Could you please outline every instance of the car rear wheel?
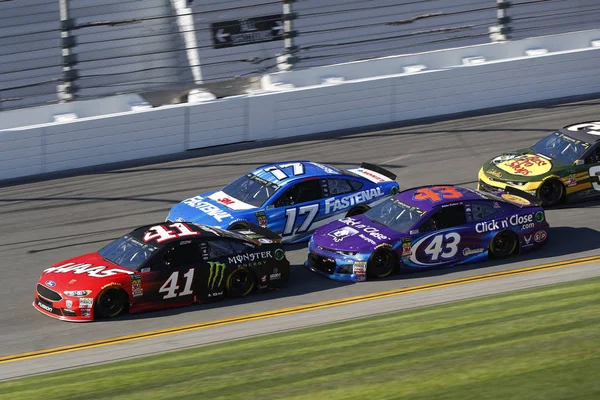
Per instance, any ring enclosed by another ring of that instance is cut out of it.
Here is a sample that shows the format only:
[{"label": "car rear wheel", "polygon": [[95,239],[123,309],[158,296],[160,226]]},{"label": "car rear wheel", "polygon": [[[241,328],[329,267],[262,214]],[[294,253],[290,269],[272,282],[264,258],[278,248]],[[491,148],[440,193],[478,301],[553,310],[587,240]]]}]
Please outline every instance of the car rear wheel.
[{"label": "car rear wheel", "polygon": [[346,217],[350,217],[362,214],[369,210],[371,208],[370,207],[365,205],[361,205],[353,208],[346,213]]},{"label": "car rear wheel", "polygon": [[397,259],[395,255],[391,250],[385,249],[377,249],[371,256],[367,264],[367,274],[368,278],[373,279],[381,279],[386,277],[392,274],[396,268],[397,264]]},{"label": "car rear wheel", "polygon": [[96,302],[96,313],[103,318],[113,318],[119,315],[126,309],[127,303],[127,295],[120,289],[107,289],[100,294]]},{"label": "car rear wheel", "polygon": [[252,272],[247,269],[237,269],[232,272],[229,275],[226,282],[226,288],[225,292],[228,297],[242,297],[246,296],[251,293],[255,286],[255,278]]},{"label": "car rear wheel", "polygon": [[554,206],[561,202],[565,193],[565,189],[563,184],[559,180],[552,179],[543,183],[539,188],[537,193],[540,200],[543,206],[548,207]]},{"label": "car rear wheel", "polygon": [[517,250],[518,244],[518,237],[514,232],[510,231],[502,231],[495,235],[490,244],[489,251],[491,257],[496,258],[502,258],[507,257],[511,255]]},{"label": "car rear wheel", "polygon": [[235,223],[231,225],[228,229],[229,230],[242,230],[247,228],[247,225],[243,223],[239,222],[241,223]]}]

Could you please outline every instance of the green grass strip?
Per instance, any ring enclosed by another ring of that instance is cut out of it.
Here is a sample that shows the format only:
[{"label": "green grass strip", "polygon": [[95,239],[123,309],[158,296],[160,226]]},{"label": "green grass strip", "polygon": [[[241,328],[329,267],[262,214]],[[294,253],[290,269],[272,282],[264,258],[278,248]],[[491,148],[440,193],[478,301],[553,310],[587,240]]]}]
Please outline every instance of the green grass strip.
[{"label": "green grass strip", "polygon": [[437,399],[483,400],[492,399],[600,399],[600,278],[592,279],[406,311],[180,351],[154,356],[8,381],[0,384],[0,399],[145,399],[258,399],[321,399],[326,400],[349,399]]}]

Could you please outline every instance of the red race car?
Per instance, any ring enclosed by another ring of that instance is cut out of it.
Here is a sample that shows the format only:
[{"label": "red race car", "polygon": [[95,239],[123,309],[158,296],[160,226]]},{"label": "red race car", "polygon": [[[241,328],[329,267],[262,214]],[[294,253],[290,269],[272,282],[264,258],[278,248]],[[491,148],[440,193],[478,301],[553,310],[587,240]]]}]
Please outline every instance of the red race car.
[{"label": "red race car", "polygon": [[97,252],[83,255],[59,263],[43,271],[37,285],[36,295],[33,305],[37,310],[49,316],[63,320],[80,322],[93,320],[98,317],[111,318],[125,312],[136,312],[182,306],[198,301],[219,299],[223,297],[241,297],[249,294],[253,291],[280,287],[289,278],[290,266],[278,235],[256,225],[242,230],[228,231],[199,224],[178,222],[144,226],[136,229],[111,243]]}]

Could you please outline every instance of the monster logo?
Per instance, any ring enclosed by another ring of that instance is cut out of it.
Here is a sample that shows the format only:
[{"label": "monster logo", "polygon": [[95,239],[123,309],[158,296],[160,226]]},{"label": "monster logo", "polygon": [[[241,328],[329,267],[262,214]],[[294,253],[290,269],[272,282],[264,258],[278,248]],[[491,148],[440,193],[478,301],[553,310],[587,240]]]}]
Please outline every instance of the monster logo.
[{"label": "monster logo", "polygon": [[208,281],[208,287],[209,291],[215,290],[220,287],[223,281],[226,265],[222,263],[214,262],[208,262],[210,267]]}]

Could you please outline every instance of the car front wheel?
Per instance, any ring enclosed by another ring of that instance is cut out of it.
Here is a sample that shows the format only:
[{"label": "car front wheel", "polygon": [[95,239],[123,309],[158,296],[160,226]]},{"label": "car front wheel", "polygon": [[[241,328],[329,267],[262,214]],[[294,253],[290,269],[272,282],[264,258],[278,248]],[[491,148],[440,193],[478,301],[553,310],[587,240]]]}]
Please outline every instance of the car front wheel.
[{"label": "car front wheel", "polygon": [[381,279],[386,277],[392,274],[396,268],[397,263],[395,255],[391,250],[385,249],[377,249],[371,256],[367,264],[367,276],[370,278]]},{"label": "car front wheel", "polygon": [[105,318],[113,318],[117,316],[123,312],[126,308],[127,304],[127,296],[122,290],[118,289],[108,289],[101,293],[96,302],[96,312],[100,317]]}]

